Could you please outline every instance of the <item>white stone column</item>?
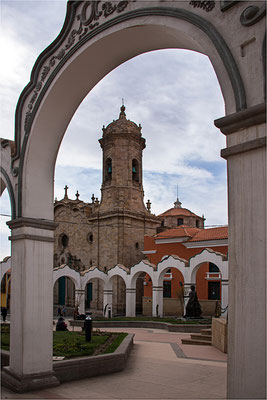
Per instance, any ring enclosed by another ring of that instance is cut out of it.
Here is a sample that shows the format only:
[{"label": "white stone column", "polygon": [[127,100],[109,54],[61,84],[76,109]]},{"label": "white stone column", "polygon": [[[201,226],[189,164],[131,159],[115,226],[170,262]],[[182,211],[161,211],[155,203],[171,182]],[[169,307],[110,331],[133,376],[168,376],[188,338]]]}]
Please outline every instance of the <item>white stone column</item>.
[{"label": "white stone column", "polygon": [[221,282],[221,309],[226,311],[220,315],[224,318],[227,318],[228,310],[228,279],[222,279]]},{"label": "white stone column", "polygon": [[227,379],[227,396],[231,399],[266,399],[266,266],[266,122],[266,104],[262,103],[240,112],[227,116],[216,121],[216,125],[227,136],[227,148],[222,150],[221,154],[223,158],[227,159],[228,191],[229,236],[229,299],[228,322],[228,356]]},{"label": "white stone column", "polygon": [[19,218],[7,223],[13,232],[10,237],[12,258],[11,263],[12,273],[11,296],[10,352],[10,366],[4,368],[2,375],[2,384],[14,391],[23,392],[34,389],[54,386],[59,384],[53,372],[52,360],[53,332],[53,258],[54,230],[57,224],[52,221],[41,220],[29,218]]},{"label": "white stone column", "polygon": [[78,306],[79,308],[79,314],[85,314],[85,290],[81,289],[75,289],[75,306],[79,305]]},{"label": "white stone column", "polygon": [[126,317],[135,317],[136,315],[136,289],[134,288],[126,288]]},{"label": "white stone column", "polygon": [[163,286],[153,286],[152,303],[152,316],[155,317],[163,317]]},{"label": "white stone column", "polygon": [[104,288],[103,293],[103,316],[106,317],[112,316],[112,300],[113,290]]}]

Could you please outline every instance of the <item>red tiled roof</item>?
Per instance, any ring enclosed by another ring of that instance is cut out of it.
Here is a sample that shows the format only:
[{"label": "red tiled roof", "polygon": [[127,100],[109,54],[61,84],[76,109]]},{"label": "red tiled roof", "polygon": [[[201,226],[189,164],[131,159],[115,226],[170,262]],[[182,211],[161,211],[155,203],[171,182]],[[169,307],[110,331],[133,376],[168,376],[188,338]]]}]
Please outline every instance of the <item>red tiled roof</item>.
[{"label": "red tiled roof", "polygon": [[170,229],[160,233],[155,236],[157,239],[162,238],[169,238],[188,237],[194,237],[200,230],[204,230],[202,229],[190,227],[183,225],[180,226],[176,228]]},{"label": "red tiled roof", "polygon": [[228,237],[228,226],[224,226],[224,227],[211,228],[205,229],[200,229],[198,233],[191,239],[189,240],[190,242],[201,241],[212,240],[227,239]]},{"label": "red tiled roof", "polygon": [[185,208],[172,208],[170,209],[159,215],[158,215],[159,217],[164,216],[162,217],[169,216],[192,216],[202,218],[200,217],[189,210]]}]

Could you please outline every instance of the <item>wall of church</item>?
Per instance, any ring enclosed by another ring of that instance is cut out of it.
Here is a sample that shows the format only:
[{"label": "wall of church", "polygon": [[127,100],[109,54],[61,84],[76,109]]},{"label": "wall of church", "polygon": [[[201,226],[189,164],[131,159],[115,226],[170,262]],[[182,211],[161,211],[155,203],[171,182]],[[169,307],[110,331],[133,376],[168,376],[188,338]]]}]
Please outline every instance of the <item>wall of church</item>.
[{"label": "wall of church", "polygon": [[[93,224],[89,224],[84,213],[80,211],[73,211],[72,209],[65,207],[61,207],[60,210],[56,210],[54,220],[59,223],[59,224],[55,231],[54,258],[54,266],[59,266],[63,264],[67,264],[72,267],[80,271],[87,269],[92,265],[96,265],[97,259],[97,248],[94,242],[97,235],[97,230]],[[62,243],[62,235],[66,235],[68,239],[66,243]]]},{"label": "wall of church", "polygon": [[[185,225],[191,227],[204,228],[204,219],[193,216],[190,216],[176,215],[174,216],[165,216],[160,218],[165,221],[164,222],[164,226],[170,228],[176,228],[178,225]],[[178,222],[178,220],[182,220],[180,224]]]}]

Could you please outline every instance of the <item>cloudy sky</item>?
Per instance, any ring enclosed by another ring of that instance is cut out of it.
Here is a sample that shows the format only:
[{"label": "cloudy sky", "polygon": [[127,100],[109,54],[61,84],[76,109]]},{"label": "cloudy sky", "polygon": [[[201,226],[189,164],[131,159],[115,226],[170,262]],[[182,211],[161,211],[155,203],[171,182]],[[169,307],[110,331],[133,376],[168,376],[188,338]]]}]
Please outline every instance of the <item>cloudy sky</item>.
[{"label": "cloudy sky", "polygon": [[[158,214],[172,207],[177,195],[177,187],[182,206],[200,215],[204,214],[207,226],[227,224],[226,161],[220,158],[220,149],[225,147],[225,137],[214,127],[213,120],[224,115],[224,104],[220,88],[213,68],[208,58],[201,54],[186,50],[168,49],[143,54],[121,65],[100,81],[84,100],[75,114],[67,130],[58,154],[55,175],[55,196],[59,199],[63,198],[65,184],[69,185],[69,197],[75,198],[75,191],[79,191],[81,200],[90,201],[92,193],[100,198],[102,155],[98,140],[101,136],[103,126],[118,118],[123,97],[126,108],[127,118],[142,125],[142,135],[147,140],[143,156],[145,201],[150,198],[153,213]],[[64,22],[67,1],[23,1],[1,0],[1,105],[1,137],[14,139],[14,114],[17,101],[21,92],[29,81],[31,70],[37,57],[57,36]],[[8,239],[9,231],[4,223],[10,218],[1,215],[1,259],[10,253]],[[10,214],[9,198],[5,190],[1,203],[1,214]]]}]

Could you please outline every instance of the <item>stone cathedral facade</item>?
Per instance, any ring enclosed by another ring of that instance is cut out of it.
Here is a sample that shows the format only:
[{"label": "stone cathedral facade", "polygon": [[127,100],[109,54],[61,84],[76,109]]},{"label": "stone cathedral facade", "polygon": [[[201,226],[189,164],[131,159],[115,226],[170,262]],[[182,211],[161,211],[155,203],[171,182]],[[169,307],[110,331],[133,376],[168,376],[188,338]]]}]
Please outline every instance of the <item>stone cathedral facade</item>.
[{"label": "stone cathedral facade", "polygon": [[[100,201],[92,195],[91,202],[87,203],[79,199],[78,191],[75,199],[69,199],[66,185],[64,198],[54,203],[54,218],[58,225],[55,232],[54,267],[66,264],[80,272],[95,267],[105,272],[119,263],[128,268],[143,260],[144,235],[154,235],[161,223],[160,219],[150,212],[150,201],[144,206],[144,194],[142,178],[142,154],[145,147],[145,141],[141,133],[141,127],[126,118],[125,107],[121,106],[119,118],[110,123],[107,127],[103,127],[103,134],[99,142],[103,153],[101,197]],[[125,295],[122,283],[119,279],[114,278],[113,290],[115,294],[114,305],[118,312],[124,312]],[[102,310],[102,285],[98,279],[97,282],[92,282],[90,308]],[[58,283],[54,290],[55,295],[59,292]]]}]

